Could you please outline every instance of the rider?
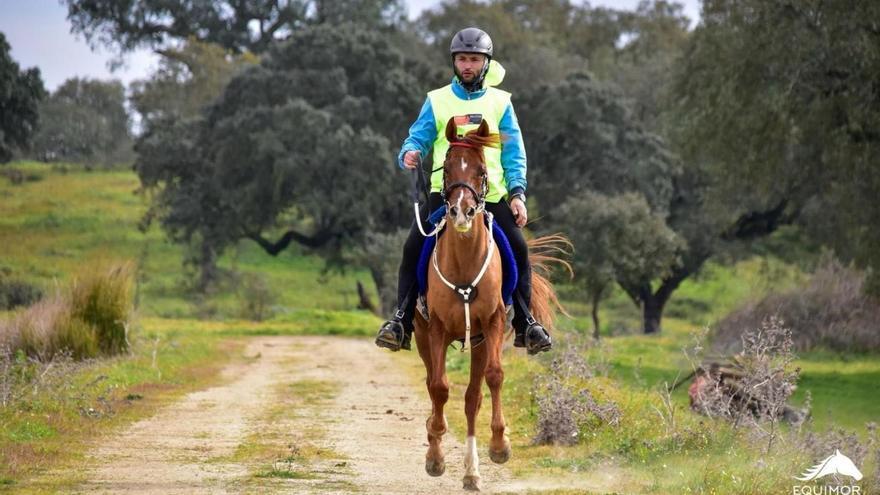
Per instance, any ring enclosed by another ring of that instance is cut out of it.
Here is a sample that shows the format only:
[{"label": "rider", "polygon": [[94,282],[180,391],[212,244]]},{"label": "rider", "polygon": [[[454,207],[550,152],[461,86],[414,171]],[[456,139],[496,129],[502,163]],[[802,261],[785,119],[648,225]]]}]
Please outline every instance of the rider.
[{"label": "rider", "polygon": [[[519,275],[514,302],[515,315],[512,323],[515,330],[514,347],[526,347],[530,354],[549,350],[552,344],[549,334],[530,314],[531,274],[527,244],[520,229],[528,221],[525,199],[526,179],[526,156],[520,129],[510,98],[510,93],[494,88],[504,77],[504,68],[492,59],[493,43],[488,33],[472,26],[455,33],[450,48],[454,72],[451,84],[430,92],[400,151],[399,163],[402,168],[411,169],[418,167],[433,145],[433,161],[435,169],[431,177],[431,190],[427,206],[421,213],[423,218],[441,206],[442,166],[449,145],[443,131],[449,119],[458,115],[475,127],[482,119],[488,122],[491,131],[502,134],[501,149],[484,148],[489,184],[486,206],[509,239],[516,261]],[[393,317],[381,326],[375,344],[396,351],[410,348],[417,288],[416,268],[424,239],[414,222],[404,246],[398,281],[398,308]]]}]

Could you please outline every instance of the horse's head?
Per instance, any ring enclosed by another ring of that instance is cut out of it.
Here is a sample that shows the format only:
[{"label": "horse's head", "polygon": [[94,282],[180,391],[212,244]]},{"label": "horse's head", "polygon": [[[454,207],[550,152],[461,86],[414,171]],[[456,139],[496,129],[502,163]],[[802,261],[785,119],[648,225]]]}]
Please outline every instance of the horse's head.
[{"label": "horse's head", "polygon": [[483,150],[483,146],[498,146],[500,142],[499,134],[490,133],[487,122],[483,120],[477,129],[468,132],[462,137],[458,137],[457,126],[454,116],[447,122],[446,135],[449,145],[443,167],[443,184],[442,195],[447,208],[448,221],[460,232],[470,232],[474,218],[485,208],[485,199],[488,192],[488,175]]}]

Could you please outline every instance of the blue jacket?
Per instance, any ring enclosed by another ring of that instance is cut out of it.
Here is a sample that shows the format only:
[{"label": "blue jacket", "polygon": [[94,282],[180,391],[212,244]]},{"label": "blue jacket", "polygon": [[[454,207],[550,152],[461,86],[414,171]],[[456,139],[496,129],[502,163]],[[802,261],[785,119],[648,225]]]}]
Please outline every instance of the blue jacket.
[{"label": "blue jacket", "polygon": [[[527,160],[521,132],[512,103],[505,111],[499,124],[499,130],[503,137],[501,159],[504,176],[509,195],[525,192],[527,185],[526,175],[527,167]],[[436,120],[431,106],[430,99],[426,98],[417,119],[411,126],[409,130],[409,136],[405,139],[398,157],[399,166],[403,168],[403,155],[409,151],[419,151],[422,161],[427,157],[437,137]],[[479,98],[485,93],[485,88],[469,93],[460,84],[457,77],[453,77],[452,86],[454,94],[463,100]]]}]

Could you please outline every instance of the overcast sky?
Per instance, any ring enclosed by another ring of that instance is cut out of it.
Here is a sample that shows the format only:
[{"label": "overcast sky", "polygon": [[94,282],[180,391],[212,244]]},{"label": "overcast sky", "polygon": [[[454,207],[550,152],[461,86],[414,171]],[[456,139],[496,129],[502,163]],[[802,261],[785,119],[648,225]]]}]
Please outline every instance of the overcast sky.
[{"label": "overcast sky", "polygon": [[[92,51],[84,40],[71,34],[69,24],[66,18],[66,8],[56,0],[0,0],[0,31],[5,34],[8,42],[12,47],[12,57],[23,67],[39,66],[47,89],[53,90],[65,80],[75,76],[104,79],[119,78],[128,86],[131,80],[145,78],[156,66],[157,57],[149,51],[142,50],[126,55],[126,66],[111,73],[106,64],[113,55],[105,50]],[[604,6],[619,9],[634,10],[640,0],[594,0],[589,2],[592,6]],[[407,0],[410,17],[416,17],[424,10],[440,4],[440,0]],[[691,19],[693,25],[699,17],[699,0],[679,0],[685,7],[685,15]]]}]

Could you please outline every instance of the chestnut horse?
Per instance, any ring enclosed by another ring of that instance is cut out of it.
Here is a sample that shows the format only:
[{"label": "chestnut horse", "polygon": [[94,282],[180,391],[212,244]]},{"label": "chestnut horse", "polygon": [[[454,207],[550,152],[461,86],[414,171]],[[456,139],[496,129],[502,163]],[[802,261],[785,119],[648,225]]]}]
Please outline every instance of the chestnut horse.
[{"label": "chestnut horse", "polygon": [[[502,270],[501,259],[484,216],[491,215],[483,210],[487,186],[487,171],[482,147],[498,146],[501,140],[497,134],[491,134],[485,120],[477,129],[460,138],[453,118],[446,126],[446,137],[450,145],[444,164],[443,194],[447,209],[445,220],[446,232],[438,239],[429,267],[427,295],[428,321],[417,311],[415,317],[415,334],[418,350],[427,370],[426,382],[432,403],[432,412],[426,423],[429,446],[426,457],[426,472],[433,476],[440,476],[446,470],[441,440],[447,429],[444,407],[449,397],[449,384],[446,373],[446,350],[454,340],[482,335],[482,342],[471,347],[470,382],[465,393],[465,412],[467,419],[464,489],[479,490],[480,477],[474,424],[482,402],[482,383],[484,378],[491,391],[492,411],[489,457],[494,463],[504,463],[509,459],[511,451],[501,404],[501,393],[504,376],[501,362],[502,348],[507,323],[505,306],[502,296]],[[552,324],[551,303],[558,303],[554,292],[546,277],[533,273],[531,310],[536,319]],[[545,247],[560,237],[553,236],[529,242],[530,247]],[[533,253],[529,258],[540,263],[550,257]]]}]

